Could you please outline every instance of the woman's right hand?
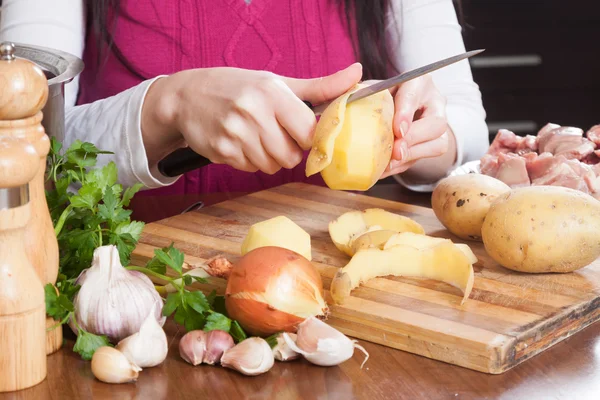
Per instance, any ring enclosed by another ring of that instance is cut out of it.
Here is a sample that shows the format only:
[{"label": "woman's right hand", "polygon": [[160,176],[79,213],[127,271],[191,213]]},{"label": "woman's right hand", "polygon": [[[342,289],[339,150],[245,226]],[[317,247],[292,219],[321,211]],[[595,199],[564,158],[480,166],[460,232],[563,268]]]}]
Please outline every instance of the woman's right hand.
[{"label": "woman's right hand", "polygon": [[308,101],[314,105],[331,100],[343,94],[361,80],[362,72],[361,64],[354,64],[349,67],[326,77],[311,79],[297,79],[279,76],[269,72],[224,67],[182,71],[156,81],[148,91],[142,111],[142,133],[149,162],[152,166],[173,150],[186,144],[193,150],[216,163],[227,164],[239,170],[253,172],[259,170],[272,175],[282,168],[290,169],[299,164],[303,157],[303,150],[310,149],[316,123],[316,116],[302,101]]}]

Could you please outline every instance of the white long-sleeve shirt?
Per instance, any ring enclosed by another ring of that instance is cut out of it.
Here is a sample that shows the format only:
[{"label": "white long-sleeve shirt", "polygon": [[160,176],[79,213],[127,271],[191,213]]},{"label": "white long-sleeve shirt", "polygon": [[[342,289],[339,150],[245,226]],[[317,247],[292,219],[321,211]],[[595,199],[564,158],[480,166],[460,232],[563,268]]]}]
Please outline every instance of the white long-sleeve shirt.
[{"label": "white long-sleeve shirt", "polygon": [[[65,146],[77,139],[94,143],[97,147],[114,152],[112,157],[102,157],[99,166],[114,160],[119,170],[119,180],[125,187],[140,182],[147,188],[155,188],[171,184],[178,178],[166,178],[149,166],[142,140],[140,115],[146,93],[155,78],[143,82],[114,96],[85,105],[75,106],[80,81],[77,77],[65,87]],[[387,32],[391,53],[398,71],[406,71],[465,51],[464,45],[452,0],[393,0],[390,5]],[[0,22],[0,39],[54,48],[82,57],[85,43],[86,14],[84,0],[3,0]],[[483,155],[489,146],[488,131],[485,121],[485,114],[478,85],[474,83],[468,61],[464,60],[430,74],[438,89],[447,99],[446,111],[448,123],[457,140],[457,165],[477,159]],[[432,191],[435,184],[421,185],[411,185],[403,181],[400,176],[394,176],[398,182],[416,191]]]}]

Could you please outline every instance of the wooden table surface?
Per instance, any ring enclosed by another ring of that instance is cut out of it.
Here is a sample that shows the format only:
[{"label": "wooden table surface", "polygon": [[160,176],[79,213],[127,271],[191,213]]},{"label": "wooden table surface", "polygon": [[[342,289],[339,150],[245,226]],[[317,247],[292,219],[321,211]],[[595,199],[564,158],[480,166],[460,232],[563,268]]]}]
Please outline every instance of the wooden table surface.
[{"label": "wooden table surface", "polygon": [[[359,369],[364,356],[357,352],[351,360],[335,367],[319,367],[302,360],[276,364],[268,373],[255,377],[246,377],[235,371],[216,366],[192,366],[184,362],[178,355],[178,341],[184,329],[169,320],[165,326],[170,343],[168,359],[159,366],[142,371],[136,383],[117,385],[104,384],[96,380],[91,373],[89,362],[83,361],[71,351],[74,341],[69,329],[65,329],[66,342],[62,349],[48,358],[48,375],[45,381],[33,388],[18,392],[0,395],[0,399],[54,399],[58,400],[102,398],[127,399],[302,399],[344,399],[411,399],[600,399],[600,324],[593,325],[507,372],[501,375],[488,375],[363,341],[361,343],[371,355],[363,370]],[[208,205],[224,199],[215,197],[159,200],[140,196],[134,207],[139,207],[135,217],[149,221],[175,214],[199,200]],[[376,186],[366,194],[413,204],[430,205],[429,196],[407,192],[395,184]]]}]

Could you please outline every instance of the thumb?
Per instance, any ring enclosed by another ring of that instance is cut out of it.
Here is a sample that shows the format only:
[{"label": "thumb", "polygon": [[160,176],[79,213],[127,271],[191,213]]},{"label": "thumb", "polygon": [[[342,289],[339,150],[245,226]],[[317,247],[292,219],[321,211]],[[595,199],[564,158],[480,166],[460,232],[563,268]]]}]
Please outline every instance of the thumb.
[{"label": "thumb", "polygon": [[340,96],[346,92],[359,82],[362,76],[362,65],[359,63],[354,63],[348,67],[333,74],[324,77],[308,79],[284,78],[283,79],[287,86],[303,101],[308,101],[314,105],[317,105],[336,98]]}]

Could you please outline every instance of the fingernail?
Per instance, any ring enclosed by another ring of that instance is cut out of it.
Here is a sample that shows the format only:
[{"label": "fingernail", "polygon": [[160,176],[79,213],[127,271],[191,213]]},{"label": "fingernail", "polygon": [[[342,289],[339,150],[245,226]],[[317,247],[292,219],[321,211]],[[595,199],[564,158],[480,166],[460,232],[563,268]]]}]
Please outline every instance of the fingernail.
[{"label": "fingernail", "polygon": [[405,120],[400,123],[400,134],[401,138],[404,138],[406,135],[408,129],[408,125]]},{"label": "fingernail", "polygon": [[407,151],[405,147],[401,145],[400,150],[400,160],[405,161],[407,157]]},{"label": "fingernail", "polygon": [[402,164],[402,161],[400,160],[391,160],[389,166],[389,170],[392,171],[398,167]]}]

